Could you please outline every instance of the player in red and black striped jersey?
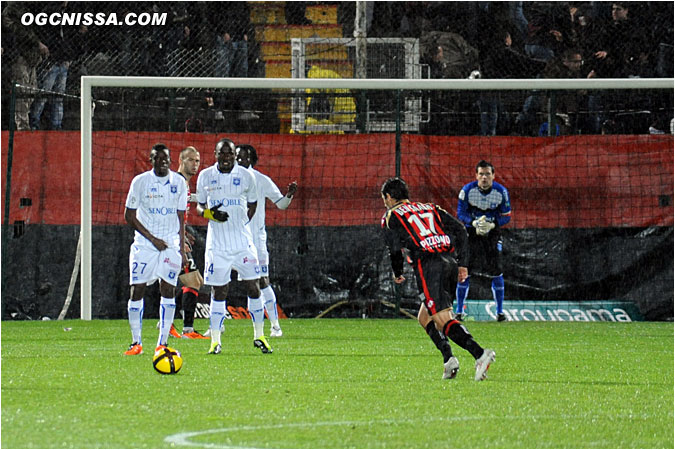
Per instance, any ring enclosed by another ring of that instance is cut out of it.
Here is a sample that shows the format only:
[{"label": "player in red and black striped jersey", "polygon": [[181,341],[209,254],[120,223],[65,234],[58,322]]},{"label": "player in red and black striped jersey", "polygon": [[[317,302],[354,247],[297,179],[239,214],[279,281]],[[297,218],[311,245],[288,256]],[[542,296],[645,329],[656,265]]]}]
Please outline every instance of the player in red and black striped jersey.
[{"label": "player in red and black striped jersey", "polygon": [[468,277],[468,237],[464,225],[440,207],[432,203],[413,202],[409,200],[409,191],[406,183],[401,178],[390,178],[382,185],[381,194],[387,210],[382,220],[382,226],[390,253],[395,282],[399,284],[405,281],[403,274],[404,250],[409,252],[422,302],[418,316],[419,322],[444,356],[444,369],[443,378],[454,378],[459,370],[458,360],[453,355],[446,337],[471,353],[476,360],[475,381],[484,380],[489,365],[495,358],[495,352],[481,347],[462,324],[455,319],[452,310],[456,283]]},{"label": "player in red and black striped jersey", "polygon": [[190,189],[190,179],[197,174],[200,164],[200,155],[197,149],[191,145],[181,151],[178,173],[184,177],[186,182],[188,191],[188,203],[185,213],[186,233],[185,231],[186,251],[188,258],[188,264],[182,269],[181,281],[183,285],[181,294],[178,302],[183,313],[183,326],[182,335],[178,333],[172,324],[171,335],[178,338],[191,339],[207,339],[209,338],[194,330],[194,319],[199,290],[203,283],[203,279],[198,269],[192,256],[192,247],[195,241],[195,235],[188,230],[188,217],[190,209],[190,202],[196,203],[196,195],[192,195]]}]

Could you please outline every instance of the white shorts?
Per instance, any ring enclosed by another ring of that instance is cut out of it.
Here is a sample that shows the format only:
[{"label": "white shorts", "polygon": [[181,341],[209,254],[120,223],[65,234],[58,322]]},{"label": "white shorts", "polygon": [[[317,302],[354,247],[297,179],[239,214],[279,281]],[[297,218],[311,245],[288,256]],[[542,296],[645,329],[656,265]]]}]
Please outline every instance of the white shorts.
[{"label": "white shorts", "polygon": [[178,277],[182,268],[182,259],[179,250],[174,248],[168,248],[162,251],[158,250],[154,247],[137,246],[136,244],[132,244],[130,250],[129,263],[130,285],[141,284],[151,285],[160,278],[173,286],[177,285]]},{"label": "white shorts", "polygon": [[253,242],[257,250],[258,262],[261,277],[269,277],[269,253],[267,249],[266,242],[259,239]]},{"label": "white shorts", "polygon": [[260,268],[258,265],[257,253],[254,245],[249,245],[248,248],[235,253],[224,251],[216,251],[208,249],[205,253],[205,257],[204,284],[212,286],[223,286],[227,284],[231,281],[231,273],[232,269],[237,270],[240,280],[254,280],[260,278]]}]

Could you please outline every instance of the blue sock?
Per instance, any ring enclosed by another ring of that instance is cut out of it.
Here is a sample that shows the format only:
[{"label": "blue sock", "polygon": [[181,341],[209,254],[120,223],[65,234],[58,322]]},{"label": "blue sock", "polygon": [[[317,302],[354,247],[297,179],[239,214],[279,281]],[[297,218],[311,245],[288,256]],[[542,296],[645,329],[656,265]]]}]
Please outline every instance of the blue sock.
[{"label": "blue sock", "polygon": [[465,281],[457,284],[456,293],[457,304],[456,307],[456,314],[460,314],[464,312],[464,303],[467,297],[469,289],[469,276],[465,280]]},{"label": "blue sock", "polygon": [[496,303],[496,308],[497,314],[502,314],[503,312],[504,289],[504,285],[503,274],[493,278],[492,281],[492,290],[494,299]]}]

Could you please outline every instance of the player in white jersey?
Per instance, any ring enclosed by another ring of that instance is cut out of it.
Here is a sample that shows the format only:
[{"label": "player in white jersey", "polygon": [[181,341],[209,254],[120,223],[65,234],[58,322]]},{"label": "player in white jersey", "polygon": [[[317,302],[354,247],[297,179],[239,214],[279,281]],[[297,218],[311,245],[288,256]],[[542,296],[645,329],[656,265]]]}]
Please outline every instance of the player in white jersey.
[{"label": "player in white jersey", "polygon": [[276,296],[269,279],[269,253],[267,247],[267,235],[265,221],[265,205],[266,199],[270,199],[277,208],[284,210],[288,208],[297,189],[297,182],[289,183],[287,195],[283,195],[271,178],[263,174],[254,168],[258,161],[257,151],[253,146],[244,144],[237,146],[237,161],[240,165],[248,168],[255,176],[257,188],[257,209],[250,223],[254,244],[257,250],[260,269],[260,287],[264,300],[264,306],[271,324],[270,337],[282,337],[282,332],[278,319]]},{"label": "player in white jersey", "polygon": [[137,176],[132,180],[125,206],[125,221],[135,229],[134,241],[131,246],[129,259],[130,281],[130,299],[128,303],[128,312],[133,341],[125,355],[143,354],[141,334],[145,287],[160,279],[160,330],[156,351],[166,344],[175,311],[175,288],[182,266],[188,262],[184,249],[184,214],[187,204],[187,187],[184,179],[170,169],[170,151],[164,144],[158,143],[153,146],[149,156],[153,169]]},{"label": "player in white jersey", "polygon": [[249,223],[256,211],[257,203],[255,178],[251,172],[236,163],[235,145],[230,139],[222,139],[216,144],[215,152],[216,163],[199,174],[197,182],[197,212],[209,220],[207,232],[205,259],[205,284],[212,287],[211,298],[211,316],[210,320],[211,342],[209,354],[217,354],[221,352],[221,332],[225,316],[227,295],[232,272],[233,267],[247,286],[248,308],[253,321],[254,331],[254,345],[264,353],[273,352],[263,333],[264,308],[258,281],[260,276],[256,250],[254,246]]}]

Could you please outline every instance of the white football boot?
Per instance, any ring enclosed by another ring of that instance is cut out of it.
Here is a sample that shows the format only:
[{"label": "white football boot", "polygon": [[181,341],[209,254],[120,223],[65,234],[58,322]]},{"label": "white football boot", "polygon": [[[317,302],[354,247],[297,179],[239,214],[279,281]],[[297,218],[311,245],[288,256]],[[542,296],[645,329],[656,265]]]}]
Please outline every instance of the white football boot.
[{"label": "white football boot", "polygon": [[459,370],[459,363],[456,357],[452,356],[454,357],[449,358],[447,362],[444,363],[444,370],[443,374],[442,379],[451,379],[455,378]]},{"label": "white football boot", "polygon": [[475,381],[483,381],[486,377],[486,373],[491,363],[495,361],[496,354],[493,350],[489,349],[485,349],[481,357],[476,360],[475,369],[476,367]]}]

